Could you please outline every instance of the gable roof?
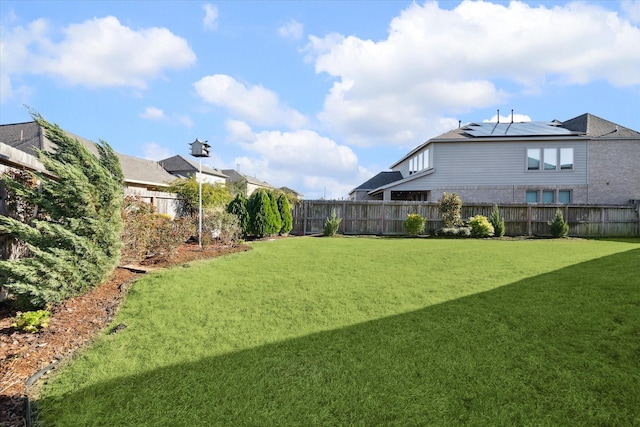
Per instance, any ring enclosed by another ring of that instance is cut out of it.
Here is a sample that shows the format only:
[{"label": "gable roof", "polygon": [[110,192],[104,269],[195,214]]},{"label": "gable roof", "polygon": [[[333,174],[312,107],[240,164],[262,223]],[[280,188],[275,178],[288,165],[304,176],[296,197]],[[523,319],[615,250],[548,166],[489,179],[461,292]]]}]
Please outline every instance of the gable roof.
[{"label": "gable roof", "polygon": [[[158,163],[166,170],[171,173],[184,172],[199,172],[200,168],[199,162],[183,157],[180,155],[174,155],[176,156],[161,160]],[[228,176],[221,171],[204,165],[202,165],[202,173],[226,179]]]},{"label": "gable roof", "polygon": [[384,186],[393,182],[401,180],[403,177],[401,172],[397,171],[384,171],[379,173],[354,189],[351,193],[357,190],[363,191],[367,190],[372,190],[382,186]]},{"label": "gable roof", "polygon": [[[33,156],[37,157],[36,149],[46,151],[54,150],[55,146],[46,136],[44,130],[34,121],[22,123],[0,125],[0,140],[9,146]],[[176,178],[162,168],[157,162],[115,152],[119,159],[126,183],[152,185],[165,187]],[[73,134],[65,130],[66,134],[75,139],[89,149],[94,155],[99,154],[94,143],[86,139]]]},{"label": "gable roof", "polygon": [[230,178],[231,181],[236,182],[242,178],[246,179],[248,184],[269,188],[274,188],[273,186],[266,182],[258,179],[241,173],[233,169],[225,169],[221,171]]}]

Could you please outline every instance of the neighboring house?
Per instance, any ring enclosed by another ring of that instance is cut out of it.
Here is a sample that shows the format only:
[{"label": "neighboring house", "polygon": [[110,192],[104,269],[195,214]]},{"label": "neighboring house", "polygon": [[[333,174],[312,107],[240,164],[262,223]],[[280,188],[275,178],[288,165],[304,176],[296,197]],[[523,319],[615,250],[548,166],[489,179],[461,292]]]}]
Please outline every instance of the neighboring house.
[{"label": "neighboring house", "polygon": [[274,190],[276,188],[271,185],[254,177],[242,174],[235,170],[231,169],[223,169],[222,172],[228,176],[228,181],[236,183],[244,179],[247,183],[247,192],[245,196],[248,197],[256,191],[257,189],[262,188],[270,190]]},{"label": "neighboring house", "polygon": [[[117,153],[124,176],[124,189],[125,195],[135,195],[140,197],[145,201],[154,205],[159,213],[166,213],[175,216],[177,199],[175,194],[164,192],[175,177],[162,168],[157,162]],[[34,121],[22,123],[0,125],[0,141],[13,150],[3,149],[0,163],[8,165],[22,162],[24,167],[38,171],[37,165],[41,165],[37,158],[36,150],[51,151],[55,146],[45,137],[45,130]],[[70,136],[76,139],[88,148],[92,153],[98,154],[93,142],[65,131]],[[24,154],[28,155],[28,164],[24,164]],[[35,166],[31,165],[35,161]]]},{"label": "neighboring house", "polygon": [[439,200],[444,192],[458,194],[464,202],[507,204],[511,203],[620,205],[637,203],[640,198],[640,133],[590,114],[585,114],[566,121],[505,123],[471,123],[426,141],[391,166],[391,172],[383,172],[350,192],[351,200],[412,200],[433,202]]},{"label": "neighboring house", "polygon": [[303,200],[304,196],[303,194],[296,191],[288,187],[284,186],[285,187],[280,187],[279,190],[286,194],[289,194],[296,198],[298,200]]},{"label": "neighboring house", "polygon": [[[157,162],[167,171],[176,177],[185,178],[194,177],[199,181],[199,177],[200,165],[199,161],[192,160],[178,155]],[[202,182],[205,183],[214,184],[218,183],[225,184],[228,177],[222,171],[202,165]]]}]

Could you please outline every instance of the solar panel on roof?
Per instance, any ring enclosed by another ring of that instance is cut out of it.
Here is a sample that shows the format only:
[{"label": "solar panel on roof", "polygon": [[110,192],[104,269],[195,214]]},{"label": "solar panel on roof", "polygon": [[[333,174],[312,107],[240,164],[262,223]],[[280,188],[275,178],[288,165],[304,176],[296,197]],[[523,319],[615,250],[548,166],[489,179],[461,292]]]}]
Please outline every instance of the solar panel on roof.
[{"label": "solar panel on roof", "polygon": [[525,136],[565,136],[578,135],[579,133],[559,126],[557,122],[521,122],[517,123],[472,123],[462,128],[465,133],[471,136],[476,137]]}]

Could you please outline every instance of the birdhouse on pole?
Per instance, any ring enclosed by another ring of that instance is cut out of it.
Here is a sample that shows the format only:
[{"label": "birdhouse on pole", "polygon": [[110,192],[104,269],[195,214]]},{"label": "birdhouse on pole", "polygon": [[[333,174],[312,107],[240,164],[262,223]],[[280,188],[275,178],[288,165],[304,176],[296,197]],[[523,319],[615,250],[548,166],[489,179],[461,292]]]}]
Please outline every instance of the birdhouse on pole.
[{"label": "birdhouse on pole", "polygon": [[190,143],[191,149],[191,155],[195,157],[209,157],[209,151],[210,145],[205,141],[200,141],[197,137],[194,142]]}]

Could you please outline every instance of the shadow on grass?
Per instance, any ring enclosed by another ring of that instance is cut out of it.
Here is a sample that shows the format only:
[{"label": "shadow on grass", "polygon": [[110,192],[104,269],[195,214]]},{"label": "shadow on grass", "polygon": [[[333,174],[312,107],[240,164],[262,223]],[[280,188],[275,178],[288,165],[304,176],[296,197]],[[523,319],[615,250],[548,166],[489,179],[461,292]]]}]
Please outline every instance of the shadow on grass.
[{"label": "shadow on grass", "polygon": [[561,269],[500,288],[408,313],[189,363],[90,386],[59,396],[47,396],[37,403],[46,425],[64,426],[95,425],[116,426],[311,425],[637,425],[640,421],[640,248]]}]

